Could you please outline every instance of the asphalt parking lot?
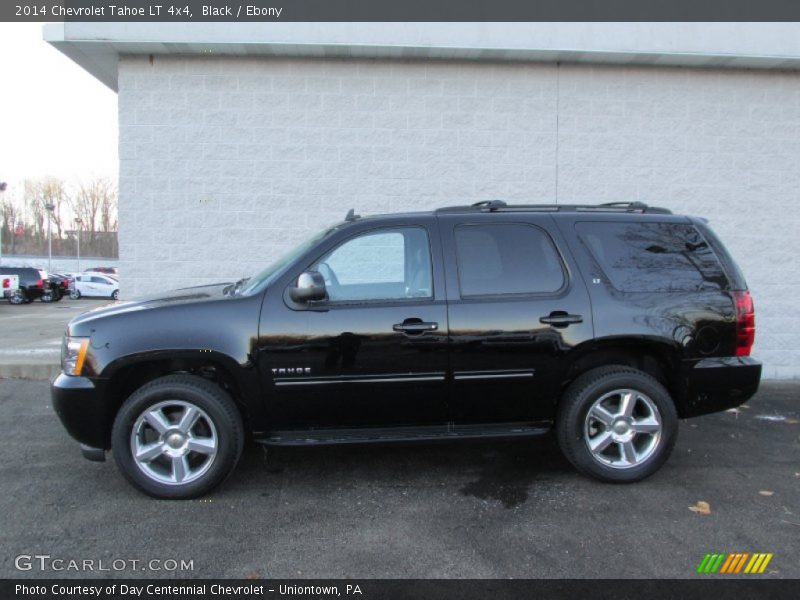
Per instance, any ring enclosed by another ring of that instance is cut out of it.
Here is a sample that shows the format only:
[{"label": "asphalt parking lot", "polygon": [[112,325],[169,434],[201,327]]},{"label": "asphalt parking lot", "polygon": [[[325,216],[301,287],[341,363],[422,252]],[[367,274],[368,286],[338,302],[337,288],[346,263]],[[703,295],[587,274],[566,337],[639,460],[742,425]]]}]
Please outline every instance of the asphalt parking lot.
[{"label": "asphalt parking lot", "polygon": [[[683,422],[675,453],[660,473],[641,483],[623,486],[601,484],[577,475],[559,454],[552,439],[496,443],[282,449],[248,446],[237,471],[215,494],[196,501],[155,501],[127,486],[112,462],[92,463],[81,458],[77,445],[65,434],[50,406],[46,381],[2,380],[0,384],[0,529],[3,541],[1,577],[84,576],[229,577],[474,578],[691,577],[706,552],[772,552],[774,556],[764,577],[800,577],[800,383],[770,383],[738,413],[728,412]],[[65,560],[123,561],[192,560],[191,572],[124,570],[118,572],[16,571],[15,556],[41,554]],[[690,511],[700,500],[710,505],[710,515]]]}]

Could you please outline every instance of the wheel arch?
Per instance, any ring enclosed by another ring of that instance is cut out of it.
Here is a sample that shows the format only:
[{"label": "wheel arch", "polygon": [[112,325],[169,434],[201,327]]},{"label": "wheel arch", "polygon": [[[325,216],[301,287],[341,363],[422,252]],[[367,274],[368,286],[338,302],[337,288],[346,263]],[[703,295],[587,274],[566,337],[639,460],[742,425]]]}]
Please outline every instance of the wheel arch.
[{"label": "wheel arch", "polygon": [[675,403],[679,416],[683,416],[686,407],[685,386],[682,382],[680,372],[681,352],[675,343],[657,338],[636,338],[610,337],[590,341],[574,348],[570,353],[565,368],[561,393],[579,376],[594,368],[617,364],[631,367],[649,374],[666,387]]},{"label": "wheel arch", "polygon": [[218,385],[231,396],[245,424],[251,420],[251,395],[250,384],[237,374],[241,368],[233,359],[218,352],[194,350],[196,351],[173,351],[139,355],[117,360],[104,370],[102,377],[105,381],[104,395],[110,404],[108,412],[109,422],[106,429],[109,443],[112,424],[121,406],[130,395],[146,384],[158,378],[173,374],[184,373],[195,375]]}]

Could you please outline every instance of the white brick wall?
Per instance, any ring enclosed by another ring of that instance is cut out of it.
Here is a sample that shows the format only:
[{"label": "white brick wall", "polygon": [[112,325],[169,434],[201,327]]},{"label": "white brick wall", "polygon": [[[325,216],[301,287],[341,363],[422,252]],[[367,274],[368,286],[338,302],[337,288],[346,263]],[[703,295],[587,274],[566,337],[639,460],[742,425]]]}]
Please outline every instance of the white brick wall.
[{"label": "white brick wall", "polygon": [[707,217],[745,271],[756,301],[758,330],[755,355],[764,360],[767,377],[800,376],[800,353],[793,341],[800,336],[800,319],[791,317],[797,297],[800,182],[800,74],[774,71],[717,71],[696,69],[599,67],[548,64],[196,58],[122,57],[119,67],[120,148],[120,262],[124,295],[239,277],[256,271],[280,253],[328,223],[339,221],[351,206],[362,214],[399,211],[496,198],[530,202],[639,200]]}]

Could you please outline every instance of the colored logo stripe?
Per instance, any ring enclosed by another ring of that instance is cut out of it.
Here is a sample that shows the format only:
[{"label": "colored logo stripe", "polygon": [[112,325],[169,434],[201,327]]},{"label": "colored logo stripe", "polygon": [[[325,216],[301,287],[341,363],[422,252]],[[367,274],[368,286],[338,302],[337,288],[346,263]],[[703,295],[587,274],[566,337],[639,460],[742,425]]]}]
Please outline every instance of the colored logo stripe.
[{"label": "colored logo stripe", "polygon": [[696,571],[698,574],[737,574],[741,573],[748,574],[760,574],[765,572],[767,566],[773,557],[773,553],[708,553],[703,558]]}]

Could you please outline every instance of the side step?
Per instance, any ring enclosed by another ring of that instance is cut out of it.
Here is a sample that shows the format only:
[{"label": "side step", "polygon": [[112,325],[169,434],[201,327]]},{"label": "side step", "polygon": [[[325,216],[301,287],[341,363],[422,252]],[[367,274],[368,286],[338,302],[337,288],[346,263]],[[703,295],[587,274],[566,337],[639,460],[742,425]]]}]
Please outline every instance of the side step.
[{"label": "side step", "polygon": [[254,441],[265,445],[288,446],[403,442],[417,442],[443,440],[506,438],[531,437],[545,434],[550,431],[550,422],[528,422],[524,423],[507,423],[468,425],[447,424],[443,425],[408,427],[292,430],[270,431],[256,436]]}]

